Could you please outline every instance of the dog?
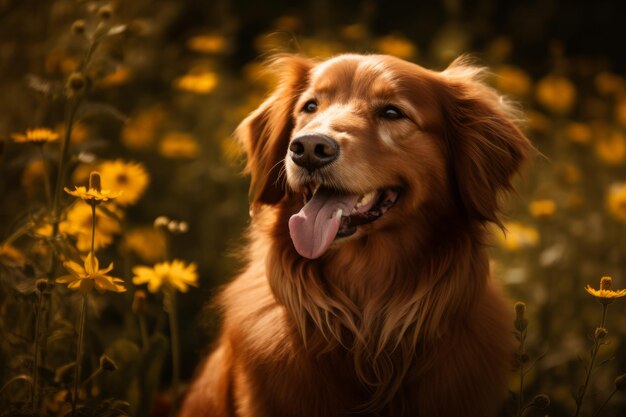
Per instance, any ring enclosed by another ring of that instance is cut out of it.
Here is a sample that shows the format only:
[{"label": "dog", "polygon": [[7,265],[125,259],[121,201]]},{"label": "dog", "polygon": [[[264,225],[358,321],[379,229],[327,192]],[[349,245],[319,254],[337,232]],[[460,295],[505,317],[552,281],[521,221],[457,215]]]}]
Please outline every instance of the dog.
[{"label": "dog", "polygon": [[512,189],[511,180],[531,154],[532,146],[518,126],[517,111],[482,81],[485,71],[462,56],[440,73],[390,56],[346,54],[318,62],[298,56],[283,56],[272,62],[280,83],[266,101],[243,121],[235,133],[247,151],[247,170],[251,175],[251,214],[245,270],[221,292],[217,302],[224,317],[221,336],[189,388],[180,413],[181,417],[320,417],[349,416],[495,417],[506,392],[506,381],[513,362],[512,309],[496,283],[491,279],[486,248],[489,224],[499,225],[499,197]]}]

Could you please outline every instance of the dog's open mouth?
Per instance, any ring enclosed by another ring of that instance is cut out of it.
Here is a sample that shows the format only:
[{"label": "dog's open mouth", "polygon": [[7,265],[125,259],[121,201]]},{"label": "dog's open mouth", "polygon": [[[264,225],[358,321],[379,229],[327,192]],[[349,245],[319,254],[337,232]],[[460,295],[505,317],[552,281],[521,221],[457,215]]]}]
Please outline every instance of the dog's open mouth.
[{"label": "dog's open mouth", "polygon": [[397,202],[400,190],[394,187],[375,190],[362,195],[351,194],[330,189],[323,186],[310,185],[304,196],[305,203],[300,212],[292,216],[289,221],[290,234],[294,245],[299,254],[306,258],[313,259],[317,258],[325,252],[334,240],[352,235],[356,232],[358,226],[370,223],[381,217]]}]

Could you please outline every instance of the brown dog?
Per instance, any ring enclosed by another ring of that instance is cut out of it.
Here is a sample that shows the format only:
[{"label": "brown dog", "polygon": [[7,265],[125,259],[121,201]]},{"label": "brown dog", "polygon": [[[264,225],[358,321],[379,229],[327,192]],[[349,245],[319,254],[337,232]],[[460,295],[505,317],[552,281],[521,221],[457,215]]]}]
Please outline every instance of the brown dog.
[{"label": "brown dog", "polygon": [[396,58],[377,55],[344,55],[319,63],[289,55],[276,61],[281,85],[236,131],[248,152],[248,168],[252,176],[252,218],[245,271],[223,291],[219,299],[225,323],[217,347],[203,365],[184,402],[181,416],[301,417],[362,416],[495,417],[502,399],[513,353],[511,309],[490,278],[485,246],[487,222],[498,223],[498,192],[510,189],[510,182],[532,147],[516,126],[507,103],[479,80],[482,70],[459,59],[443,72],[434,72]]}]

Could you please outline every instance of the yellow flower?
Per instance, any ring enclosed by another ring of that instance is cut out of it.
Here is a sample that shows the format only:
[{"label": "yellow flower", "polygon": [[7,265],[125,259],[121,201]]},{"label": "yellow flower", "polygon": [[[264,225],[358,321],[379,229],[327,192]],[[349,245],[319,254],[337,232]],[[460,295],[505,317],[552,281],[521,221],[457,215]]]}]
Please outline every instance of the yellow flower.
[{"label": "yellow flower", "polygon": [[57,141],[59,137],[59,134],[47,128],[36,128],[34,129],[28,129],[25,134],[14,133],[11,136],[15,142],[20,143],[27,143],[42,144]]},{"label": "yellow flower", "polygon": [[143,165],[139,163],[117,160],[104,162],[100,166],[100,171],[103,186],[113,190],[123,192],[116,200],[116,203],[123,205],[135,204],[144,192],[149,183],[150,179]]},{"label": "yellow flower", "polygon": [[26,260],[23,254],[17,249],[10,245],[0,245],[0,259],[4,258],[12,263],[17,264],[15,265],[23,266]]},{"label": "yellow flower", "polygon": [[529,206],[529,210],[532,216],[537,217],[549,217],[555,214],[556,208],[556,204],[553,200],[549,199],[544,199],[542,200],[536,200],[531,202]]},{"label": "yellow flower", "polygon": [[99,80],[98,79],[97,85],[103,87],[110,87],[122,85],[128,83],[131,78],[132,74],[131,70],[127,67],[122,66],[118,68],[114,71],[108,74]]},{"label": "yellow flower", "polygon": [[604,95],[619,94],[626,89],[626,83],[624,79],[618,75],[613,73],[607,72],[601,72],[596,75],[595,80],[594,79],[596,88],[600,94]]},{"label": "yellow flower", "polygon": [[615,183],[610,186],[607,197],[607,206],[610,213],[617,219],[623,222],[626,222],[626,183]]},{"label": "yellow flower", "polygon": [[[75,204],[67,213],[66,219],[60,223],[59,228],[60,232],[76,238],[76,244],[79,251],[84,253],[91,249],[91,238],[92,218],[91,207],[83,204]],[[94,245],[96,250],[107,246],[112,242],[115,235],[121,233],[121,226],[118,220],[105,213],[98,207],[96,211],[96,229]],[[119,218],[123,218],[123,212],[111,205],[106,205],[107,210]],[[50,231],[49,229],[41,229],[38,233]]]},{"label": "yellow flower", "polygon": [[404,59],[410,59],[415,57],[418,51],[416,46],[411,41],[404,37],[397,35],[389,35],[379,39],[376,43],[376,48],[382,53],[392,55]]},{"label": "yellow flower", "polygon": [[567,113],[572,107],[576,99],[576,89],[569,79],[561,76],[553,75],[549,75],[540,80],[537,84],[536,91],[536,95],[538,102],[548,109],[557,113]]},{"label": "yellow flower", "polygon": [[199,94],[207,94],[214,90],[218,83],[218,77],[216,73],[206,70],[203,71],[184,75],[174,81],[175,88],[182,90]]},{"label": "yellow flower", "polygon": [[497,229],[496,236],[499,244],[505,249],[509,251],[516,251],[523,248],[534,247],[539,243],[540,239],[539,232],[534,228],[529,226],[525,226],[519,223],[513,222],[505,224],[505,233]]},{"label": "yellow flower", "polygon": [[123,192],[115,192],[101,188],[101,178],[99,173],[94,171],[90,174],[89,187],[77,186],[74,191],[71,190],[66,187],[64,188],[65,192],[75,197],[80,198],[88,204],[98,204],[101,202],[112,200],[120,196]]},{"label": "yellow flower", "polygon": [[197,278],[196,266],[193,262],[186,266],[184,262],[180,260],[174,260],[171,262],[166,262],[158,263],[152,268],[144,266],[137,266],[132,269],[134,274],[133,281],[134,284],[147,284],[150,292],[155,293],[164,285],[172,287],[182,292],[186,292],[189,286],[197,287]]},{"label": "yellow flower", "polygon": [[208,54],[213,54],[220,53],[225,51],[227,47],[227,42],[224,36],[217,34],[211,34],[207,35],[203,35],[197,36],[190,38],[187,42],[187,47],[192,50],[196,52]]},{"label": "yellow flower", "polygon": [[166,246],[165,238],[162,232],[151,227],[142,227],[133,229],[125,233],[123,244],[124,249],[134,252],[145,262],[152,263],[163,259],[165,254]]},{"label": "yellow flower", "polygon": [[140,112],[130,119],[124,126],[121,133],[121,139],[125,146],[134,150],[141,150],[150,148],[154,142],[156,138],[158,130],[166,118],[167,114],[161,106],[156,106]]},{"label": "yellow flower", "polygon": [[67,261],[62,264],[71,274],[63,276],[56,279],[56,283],[67,284],[68,288],[74,290],[79,290],[85,293],[89,291],[94,287],[101,292],[107,291],[118,292],[125,292],[126,288],[122,285],[124,280],[107,275],[113,268],[113,262],[106,269],[99,269],[99,261],[91,251],[84,260],[84,267],[73,261]]},{"label": "yellow flower", "polygon": [[181,132],[169,132],[164,136],[159,145],[159,152],[163,157],[170,158],[193,158],[197,157],[200,151],[200,147],[193,136],[187,133]]},{"label": "yellow flower", "polygon": [[590,142],[592,138],[592,131],[590,127],[586,124],[578,122],[570,122],[565,126],[566,135],[571,141],[576,143],[585,144]]},{"label": "yellow flower", "polygon": [[626,139],[622,133],[618,131],[613,131],[600,139],[596,142],[595,147],[596,154],[601,160],[609,165],[618,165],[626,159]]},{"label": "yellow flower", "polygon": [[496,72],[495,87],[503,93],[519,97],[525,97],[530,91],[532,84],[530,77],[521,69],[510,65],[503,65]]},{"label": "yellow flower", "polygon": [[597,290],[588,285],[584,288],[588,293],[593,296],[604,305],[610,304],[618,298],[626,296],[626,289],[618,290],[611,290],[612,282],[612,278],[608,276],[601,277],[600,288],[601,289]]},{"label": "yellow flower", "polygon": [[359,23],[354,23],[356,24],[351,24],[343,27],[340,31],[341,34],[345,39],[353,41],[358,41],[364,39],[367,35],[367,28],[363,25]]}]

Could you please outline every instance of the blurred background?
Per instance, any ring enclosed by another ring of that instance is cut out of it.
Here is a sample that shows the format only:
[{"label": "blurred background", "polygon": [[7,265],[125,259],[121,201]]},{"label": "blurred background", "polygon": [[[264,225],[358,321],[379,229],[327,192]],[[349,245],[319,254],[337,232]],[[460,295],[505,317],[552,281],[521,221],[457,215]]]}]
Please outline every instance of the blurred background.
[{"label": "blurred background", "polygon": [[[169,331],[161,293],[149,293],[142,307],[132,307],[138,285],[131,283],[133,266],[160,263],[166,255],[197,264],[199,287],[178,295],[182,379],[187,381],[218,330],[219,319],[205,304],[241,265],[233,254],[243,242],[241,235],[248,223],[247,178],[241,176],[243,155],[230,136],[239,122],[261,103],[276,81],[263,72],[263,61],[278,52],[292,52],[321,59],[345,52],[392,54],[432,69],[444,69],[457,55],[469,53],[492,71],[488,83],[520,103],[527,117],[525,130],[539,151],[506,205],[506,235],[495,229],[491,250],[494,275],[504,282],[512,299],[526,302],[529,321],[526,397],[545,392],[553,399],[549,409],[527,415],[572,415],[575,405],[572,395],[582,383],[603,308],[583,289],[588,283],[597,289],[601,275],[611,275],[614,288],[626,288],[626,54],[622,45],[626,3],[618,1],[575,2],[536,0],[498,2],[494,0],[407,2],[317,0],[297,4],[291,1],[173,0],[150,1],[0,0],[0,333],[0,404],[28,403],[26,385],[11,378],[32,372],[34,319],[38,300],[36,283],[50,268],[50,249],[41,230],[46,209],[45,176],[55,177],[60,148],[57,140],[40,147],[19,143],[14,137],[39,126],[63,136],[68,110],[66,79],[79,68],[86,79],[86,90],[72,130],[68,185],[85,185],[90,171],[118,162],[136,197],[98,224],[100,263],[113,261],[115,276],[126,280],[128,291],[122,295],[95,294],[90,301],[85,347],[85,375],[98,368],[98,359],[104,352],[116,361],[118,371],[98,377],[84,394],[86,403],[112,398],[130,401],[129,415],[144,415],[172,402],[167,393],[172,377],[167,342]],[[72,360],[79,296],[60,291],[57,308],[52,304],[48,351],[41,367],[45,415],[64,415],[68,380],[59,369]],[[609,305],[606,327],[609,333],[585,400],[590,410],[597,409],[614,389],[614,379],[626,371],[626,321],[624,301]],[[168,234],[151,226],[159,215],[187,223],[188,231]],[[626,395],[618,391],[602,415],[626,416]],[[142,316],[150,337],[162,336],[148,352],[141,344],[138,316]],[[108,31],[85,67],[80,67],[104,20]],[[66,233],[81,253],[81,232],[71,233],[69,224]],[[79,222],[80,214],[69,207],[66,222]],[[511,390],[518,384],[512,371]],[[35,226],[20,233],[29,221]]]}]

